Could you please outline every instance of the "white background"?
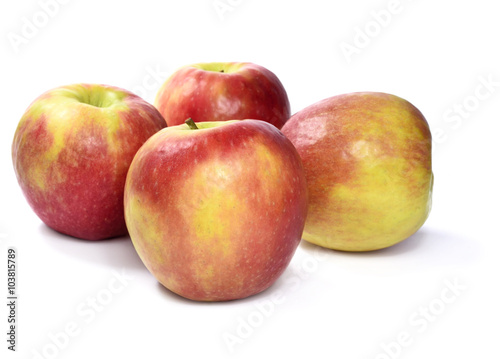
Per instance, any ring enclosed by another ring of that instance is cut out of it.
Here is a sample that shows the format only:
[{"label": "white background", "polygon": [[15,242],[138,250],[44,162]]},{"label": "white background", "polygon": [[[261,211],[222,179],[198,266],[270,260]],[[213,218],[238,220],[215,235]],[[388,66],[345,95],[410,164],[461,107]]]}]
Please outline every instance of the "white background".
[{"label": "white background", "polygon": [[[382,359],[393,358],[499,358],[498,343],[500,318],[498,281],[500,244],[498,230],[499,202],[498,140],[500,113],[500,20],[491,0],[459,1],[401,0],[397,6],[390,0],[364,1],[305,1],[221,0],[231,8],[220,17],[211,0],[189,1],[123,1],[71,0],[45,11],[40,4],[49,0],[2,1],[0,11],[1,37],[0,100],[0,201],[0,358],[36,358],[35,351],[47,358],[197,358],[302,358]],[[322,250],[302,242],[287,272],[267,291],[247,299],[225,303],[196,303],[177,296],[160,286],[142,264],[128,238],[94,242],[72,239],[49,230],[32,212],[19,189],[11,166],[10,145],[18,122],[28,104],[47,89],[75,82],[103,83],[130,89],[152,102],[161,82],[180,65],[214,61],[250,61],[267,67],[280,78],[288,92],[293,112],[324,98],[353,91],[383,91],[406,98],[424,113],[434,134],[433,161],[435,180],[433,209],[427,222],[415,236],[391,248],[371,253],[353,254]],[[7,352],[6,261],[8,245],[17,247],[19,272],[18,353]],[[27,21],[37,24],[35,33],[22,34]],[[347,57],[341,46],[357,46],[357,52]],[[97,298],[100,311],[89,309],[88,299]],[[108,286],[112,283],[121,290],[109,297]],[[121,287],[114,281],[118,272],[125,276]],[[15,36],[24,37],[24,42],[14,46],[11,40]],[[405,346],[393,344],[406,332]],[[61,333],[68,329],[74,335],[66,340]],[[225,338],[238,339],[228,346]],[[421,316],[426,307],[430,316]]]}]

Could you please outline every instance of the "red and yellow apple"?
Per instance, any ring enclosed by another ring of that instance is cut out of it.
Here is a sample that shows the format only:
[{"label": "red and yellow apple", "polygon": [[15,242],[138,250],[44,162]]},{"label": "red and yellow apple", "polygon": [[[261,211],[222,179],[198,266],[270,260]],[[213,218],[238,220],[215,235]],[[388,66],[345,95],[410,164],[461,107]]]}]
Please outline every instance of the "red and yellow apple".
[{"label": "red and yellow apple", "polygon": [[264,67],[251,63],[244,63],[228,62],[226,63],[200,63],[182,67],[172,74],[164,83],[158,92],[155,101],[155,105],[163,116],[169,126],[183,124],[188,117],[194,118],[197,122],[254,119],[262,120],[281,128],[290,116],[290,106],[287,94],[282,84],[276,75]]},{"label": "red and yellow apple", "polygon": [[361,92],[341,95],[325,99],[304,109],[292,116],[282,130],[297,148],[303,162],[309,191],[309,210],[303,237],[307,241],[324,247],[346,251],[369,251],[391,246],[407,238],[416,232],[426,220],[430,211],[433,180],[431,165],[431,135],[428,124],[421,112],[407,101],[394,95],[372,92]]},{"label": "red and yellow apple", "polygon": [[139,147],[151,136],[167,125],[154,106],[128,91],[111,86],[88,84],[75,84],[49,90],[33,101],[22,117],[17,128],[12,145],[12,159],[18,182],[30,206],[44,223],[55,230],[68,235],[89,240],[103,239],[127,234],[123,210],[123,195],[126,176],[130,164]]},{"label": "red and yellow apple", "polygon": [[243,298],[261,292],[274,283],[288,265],[301,239],[307,211],[307,187],[300,157],[291,143],[276,127],[259,120],[200,122],[195,126],[185,124],[166,128],[151,137],[136,154],[127,176],[124,201],[126,222],[135,248],[147,268],[166,288],[186,298],[201,301],[221,301]]}]

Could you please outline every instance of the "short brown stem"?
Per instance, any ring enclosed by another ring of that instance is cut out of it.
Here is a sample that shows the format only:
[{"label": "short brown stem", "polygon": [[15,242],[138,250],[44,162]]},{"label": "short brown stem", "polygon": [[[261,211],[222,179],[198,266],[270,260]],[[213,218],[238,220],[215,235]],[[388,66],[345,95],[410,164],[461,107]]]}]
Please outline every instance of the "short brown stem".
[{"label": "short brown stem", "polygon": [[192,119],[193,118],[189,118],[184,122],[188,125],[190,129],[195,130],[199,129],[195,123]]}]

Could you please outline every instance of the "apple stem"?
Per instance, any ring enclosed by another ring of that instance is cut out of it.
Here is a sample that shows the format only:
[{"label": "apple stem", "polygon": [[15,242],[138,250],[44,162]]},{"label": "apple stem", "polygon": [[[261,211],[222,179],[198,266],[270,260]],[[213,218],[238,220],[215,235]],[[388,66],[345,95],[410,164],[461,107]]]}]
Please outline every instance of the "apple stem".
[{"label": "apple stem", "polygon": [[195,130],[199,129],[195,123],[192,119],[193,118],[189,118],[184,122],[188,125],[190,129]]}]

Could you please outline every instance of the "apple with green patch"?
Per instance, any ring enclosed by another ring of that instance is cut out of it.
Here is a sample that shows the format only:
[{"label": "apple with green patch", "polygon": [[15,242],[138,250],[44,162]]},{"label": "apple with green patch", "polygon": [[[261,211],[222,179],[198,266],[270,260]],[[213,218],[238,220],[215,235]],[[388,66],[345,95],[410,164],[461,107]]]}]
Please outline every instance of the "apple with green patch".
[{"label": "apple with green patch", "polygon": [[30,206],[44,223],[55,230],[68,235],[84,239],[96,240],[127,234],[123,210],[123,195],[126,176],[130,164],[136,152],[148,138],[166,126],[164,119],[154,106],[128,91],[111,86],[91,84],[74,84],[49,90],[37,98],[28,108],[19,122],[12,145],[12,159],[18,182]]},{"label": "apple with green patch", "polygon": [[266,121],[280,129],[290,117],[290,106],[287,94],[284,87],[276,75],[264,67],[252,63],[238,62],[216,62],[212,63],[200,63],[182,67],[172,74],[164,83],[158,92],[155,101],[155,105],[163,116],[169,126],[179,125],[184,123],[187,118],[192,117],[198,122],[255,119]]},{"label": "apple with green patch", "polygon": [[243,298],[260,292],[271,286],[287,267],[301,239],[307,211],[307,187],[300,157],[290,141],[274,125],[258,120],[244,120],[195,123],[191,121],[187,124],[165,128],[150,138],[137,153],[130,167],[125,188],[125,217],[132,241],[141,259],[152,274],[168,289],[186,298],[201,301],[222,301]]},{"label": "apple with green patch", "polygon": [[419,110],[406,100],[390,94],[371,92],[361,92],[331,97],[305,108],[292,116],[282,130],[295,146],[302,158],[309,189],[309,212],[303,237],[308,241],[324,247],[346,251],[369,251],[391,246],[411,236],[424,224],[430,212],[433,181],[431,162],[431,135],[427,121]]}]

